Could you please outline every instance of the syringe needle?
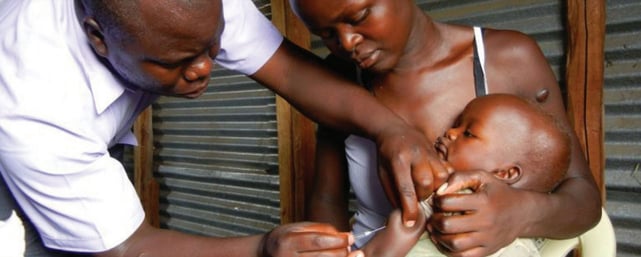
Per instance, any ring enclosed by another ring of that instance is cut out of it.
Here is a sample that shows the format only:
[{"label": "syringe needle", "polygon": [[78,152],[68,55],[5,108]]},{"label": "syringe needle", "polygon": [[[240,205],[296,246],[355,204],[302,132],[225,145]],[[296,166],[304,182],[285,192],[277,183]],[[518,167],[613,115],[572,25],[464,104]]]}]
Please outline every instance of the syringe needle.
[{"label": "syringe needle", "polygon": [[385,228],[386,227],[385,225],[368,231],[367,231],[360,233],[362,234],[354,235],[354,238],[357,239],[371,235],[373,233],[375,233]]}]

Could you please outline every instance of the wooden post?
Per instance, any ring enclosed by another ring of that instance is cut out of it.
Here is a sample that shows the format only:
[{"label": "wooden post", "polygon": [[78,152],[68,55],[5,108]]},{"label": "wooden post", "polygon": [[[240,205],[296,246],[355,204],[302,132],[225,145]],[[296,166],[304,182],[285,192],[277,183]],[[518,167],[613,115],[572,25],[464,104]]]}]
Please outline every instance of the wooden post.
[{"label": "wooden post", "polygon": [[604,62],[605,22],[605,0],[568,0],[568,41],[567,72],[566,77],[568,92],[568,115],[582,146],[591,170],[600,189],[603,202],[605,202],[604,171],[603,128],[603,96]]},{"label": "wooden post", "polygon": [[134,133],[138,141],[138,145],[134,149],[134,185],[139,196],[142,204],[145,211],[147,220],[152,226],[159,227],[159,186],[153,176],[153,140],[152,117],[152,109],[150,105],[138,117],[134,125]]},{"label": "wooden post", "polygon": [[[301,221],[304,217],[305,195],[305,189],[311,176],[305,173],[312,171],[314,167],[315,135],[315,123],[299,112],[281,97],[277,96],[276,104],[277,112],[279,151],[279,162],[281,210],[281,223],[287,223]],[[271,0],[272,12],[272,22],[290,41],[304,48],[309,49],[310,43],[310,33],[298,18],[292,13],[287,0]]]}]

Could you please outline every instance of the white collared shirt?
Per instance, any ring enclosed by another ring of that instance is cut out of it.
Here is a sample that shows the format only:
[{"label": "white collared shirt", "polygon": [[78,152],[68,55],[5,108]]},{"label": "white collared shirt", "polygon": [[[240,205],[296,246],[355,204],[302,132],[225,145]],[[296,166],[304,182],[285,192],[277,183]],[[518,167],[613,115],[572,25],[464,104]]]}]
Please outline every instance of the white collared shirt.
[{"label": "white collared shirt", "polygon": [[[3,0],[0,4],[0,171],[14,197],[38,230],[46,246],[69,251],[97,252],[111,249],[127,239],[144,220],[144,213],[136,193],[127,176],[121,163],[109,156],[108,148],[118,143],[136,144],[131,129],[137,115],[155,99],[156,95],[140,91],[126,89],[100,62],[89,46],[75,15],[74,0]],[[256,72],[275,52],[283,38],[255,7],[250,0],[223,0],[226,25],[221,42],[222,51],[216,59],[221,65],[249,74]]]}]

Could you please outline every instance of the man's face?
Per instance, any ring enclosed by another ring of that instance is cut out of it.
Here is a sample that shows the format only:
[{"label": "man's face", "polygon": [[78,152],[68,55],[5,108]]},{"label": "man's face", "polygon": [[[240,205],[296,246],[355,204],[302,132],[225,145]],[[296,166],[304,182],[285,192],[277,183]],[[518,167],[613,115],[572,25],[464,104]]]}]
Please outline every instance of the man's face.
[{"label": "man's face", "polygon": [[207,87],[213,65],[213,61],[220,48],[220,36],[224,27],[224,22],[221,1],[193,1],[193,6],[187,6],[179,1],[141,1],[140,16],[124,24],[124,32],[126,39],[122,41],[123,36],[110,35],[105,33],[104,40],[108,50],[106,57],[112,67],[130,86],[164,95],[194,98],[203,94]]},{"label": "man's face", "polygon": [[311,32],[321,37],[326,46],[335,54],[358,64],[361,68],[376,71],[384,71],[393,68],[397,63],[399,58],[404,52],[412,25],[414,2],[406,0],[327,0],[323,1],[313,0],[295,0],[293,7]]}]

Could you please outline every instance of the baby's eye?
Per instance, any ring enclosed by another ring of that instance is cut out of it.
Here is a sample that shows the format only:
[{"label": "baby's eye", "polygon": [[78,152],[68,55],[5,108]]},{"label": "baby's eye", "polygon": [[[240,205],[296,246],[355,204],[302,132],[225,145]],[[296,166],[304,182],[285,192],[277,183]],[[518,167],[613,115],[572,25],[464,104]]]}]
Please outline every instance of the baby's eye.
[{"label": "baby's eye", "polygon": [[472,132],[468,130],[465,130],[463,134],[465,137],[474,137],[474,134],[470,133]]}]

